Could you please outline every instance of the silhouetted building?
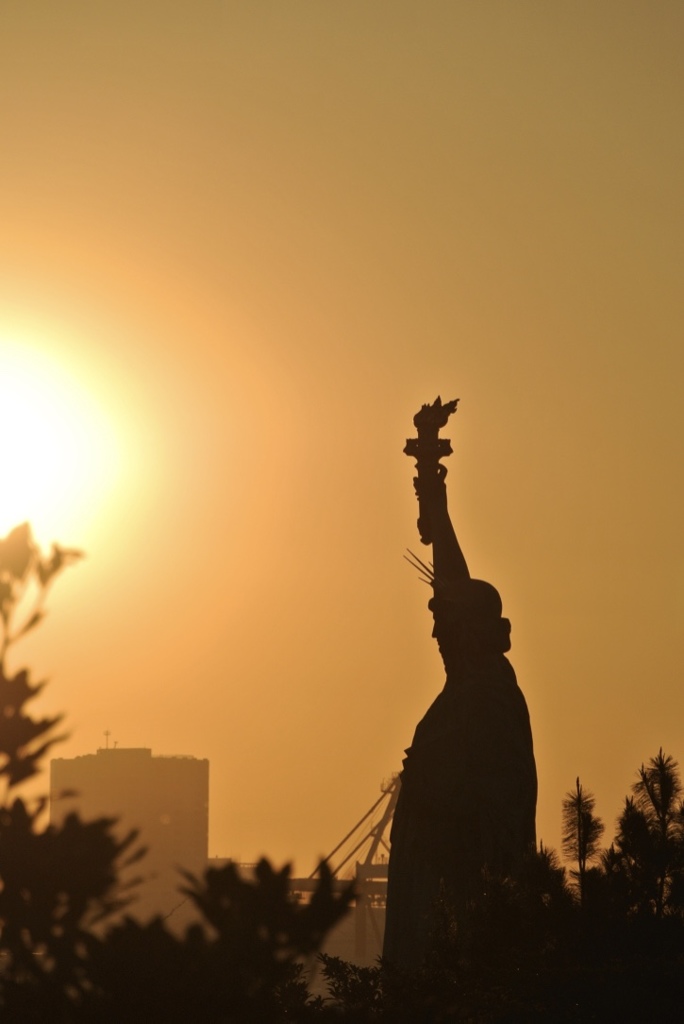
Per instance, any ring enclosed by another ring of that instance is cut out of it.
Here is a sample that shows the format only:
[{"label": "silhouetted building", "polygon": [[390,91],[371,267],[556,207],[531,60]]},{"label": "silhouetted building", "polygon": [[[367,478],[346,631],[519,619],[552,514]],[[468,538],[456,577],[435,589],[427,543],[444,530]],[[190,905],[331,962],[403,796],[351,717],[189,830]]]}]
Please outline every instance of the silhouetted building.
[{"label": "silhouetted building", "polygon": [[178,869],[184,869],[198,875],[205,871],[208,855],[208,805],[209,761],[189,756],[153,756],[150,748],[119,748],[115,747],[72,758],[60,758],[51,760],[50,804],[51,823],[59,823],[70,811],[77,811],[85,821],[100,817],[118,818],[117,834],[124,835],[133,827],[140,830],[139,842],[149,850],[145,857],[134,866],[135,873],[143,876],[143,884],[138,888],[136,902],[128,910],[142,921],[155,914],[173,915],[171,924],[185,923],[190,907],[178,890],[183,881]]}]

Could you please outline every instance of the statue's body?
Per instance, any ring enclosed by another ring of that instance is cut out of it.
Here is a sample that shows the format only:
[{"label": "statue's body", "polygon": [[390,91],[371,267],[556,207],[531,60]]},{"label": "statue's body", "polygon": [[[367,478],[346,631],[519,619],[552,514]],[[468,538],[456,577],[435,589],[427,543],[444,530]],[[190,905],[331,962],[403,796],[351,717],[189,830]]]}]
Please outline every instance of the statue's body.
[{"label": "statue's body", "polygon": [[424,406],[414,419],[419,439],[407,442],[406,452],[417,459],[416,491],[419,499],[421,540],[433,545],[433,565],[424,569],[435,591],[429,605],[434,617],[434,632],[446,670],[446,684],[418,726],[404,762],[401,791],[392,829],[384,957],[407,966],[419,966],[425,956],[437,901],[443,896],[453,906],[457,919],[484,870],[510,876],[535,841],[536,774],[528,710],[505,652],[510,648],[510,623],[503,617],[499,594],[490,584],[471,578],[448,514],[444,469],[438,459],[451,452],[450,443],[437,437],[457,403],[444,404],[438,399],[432,406]]}]

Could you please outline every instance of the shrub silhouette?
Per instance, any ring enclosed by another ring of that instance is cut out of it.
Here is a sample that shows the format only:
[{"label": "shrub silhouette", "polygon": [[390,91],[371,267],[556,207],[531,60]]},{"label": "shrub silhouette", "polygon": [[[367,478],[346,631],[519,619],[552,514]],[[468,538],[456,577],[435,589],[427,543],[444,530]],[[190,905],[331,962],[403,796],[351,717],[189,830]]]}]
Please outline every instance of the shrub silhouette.
[{"label": "shrub silhouette", "polygon": [[[276,872],[265,859],[258,864],[254,880],[243,880],[234,865],[208,870],[199,878],[186,874],[183,892],[196,906],[201,920],[177,938],[159,917],[144,925],[122,915],[137,881],[120,886],[119,871],[144,855],[133,830],[122,839],[115,838],[112,818],[85,822],[71,813],[60,826],[40,826],[45,799],[28,802],[14,794],[15,787],[38,772],[45,756],[61,737],[54,734],[61,717],[35,718],[26,707],[42,690],[42,684],[33,684],[26,668],[11,676],[5,668],[9,647],[43,620],[45,594],[56,575],[82,553],[53,546],[50,556],[43,557],[25,523],[0,541],[0,778],[4,778],[5,792],[0,811],[0,1016],[6,1021],[114,1021],[260,1021],[299,1020],[321,1009],[320,1000],[310,998],[304,979],[302,959],[316,953],[329,929],[346,913],[353,897],[351,888],[336,894],[329,871],[321,864],[319,884],[308,905],[295,904],[288,893],[289,866]],[[16,623],[33,589],[33,599],[20,624]]]}]

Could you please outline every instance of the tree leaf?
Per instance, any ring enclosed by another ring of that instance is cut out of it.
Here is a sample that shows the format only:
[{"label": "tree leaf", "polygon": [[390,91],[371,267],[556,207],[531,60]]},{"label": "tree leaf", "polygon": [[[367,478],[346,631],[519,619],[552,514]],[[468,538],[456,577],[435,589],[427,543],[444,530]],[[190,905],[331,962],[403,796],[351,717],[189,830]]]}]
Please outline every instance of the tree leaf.
[{"label": "tree leaf", "polygon": [[0,572],[8,573],[15,580],[23,580],[32,562],[36,552],[29,523],[25,522],[14,528],[0,543]]}]

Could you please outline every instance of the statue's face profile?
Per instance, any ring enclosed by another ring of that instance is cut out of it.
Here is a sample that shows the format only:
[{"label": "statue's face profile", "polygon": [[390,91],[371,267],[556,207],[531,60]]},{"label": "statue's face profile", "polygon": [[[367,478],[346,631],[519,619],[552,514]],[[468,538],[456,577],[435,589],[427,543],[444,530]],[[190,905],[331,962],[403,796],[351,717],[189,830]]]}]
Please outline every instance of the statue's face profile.
[{"label": "statue's face profile", "polygon": [[443,597],[434,595],[428,603],[428,607],[432,613],[434,622],[432,636],[437,639],[440,632],[454,627],[458,623],[460,616],[458,607],[455,602]]},{"label": "statue's face profile", "polygon": [[432,637],[437,641],[438,647],[447,672],[461,662],[464,653],[461,634],[462,612],[455,602],[444,597],[434,596],[430,601],[428,606],[432,612],[434,621],[432,633]]}]

